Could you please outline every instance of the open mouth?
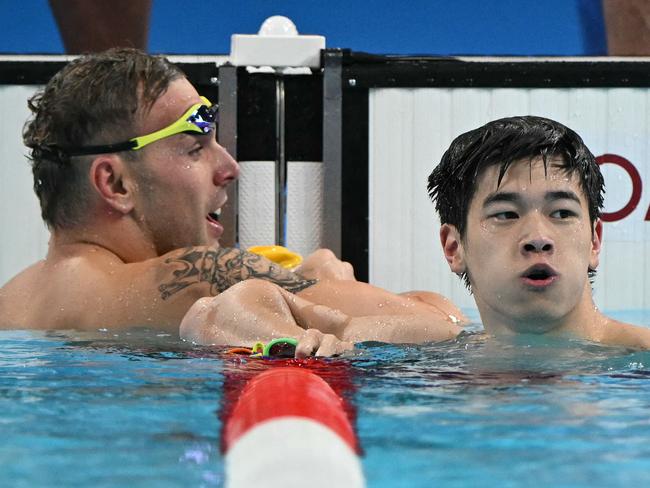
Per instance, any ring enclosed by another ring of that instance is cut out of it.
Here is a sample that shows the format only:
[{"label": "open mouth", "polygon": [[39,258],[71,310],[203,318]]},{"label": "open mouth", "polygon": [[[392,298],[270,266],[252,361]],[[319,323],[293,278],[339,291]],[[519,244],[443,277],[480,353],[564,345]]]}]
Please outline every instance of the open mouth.
[{"label": "open mouth", "polygon": [[552,283],[557,279],[558,275],[549,265],[536,265],[527,269],[522,275],[523,280],[529,285],[538,286],[545,286]]},{"label": "open mouth", "polygon": [[219,218],[221,213],[221,209],[217,209],[217,210],[213,212],[209,212],[207,215],[207,219],[210,221],[217,222],[219,222]]}]

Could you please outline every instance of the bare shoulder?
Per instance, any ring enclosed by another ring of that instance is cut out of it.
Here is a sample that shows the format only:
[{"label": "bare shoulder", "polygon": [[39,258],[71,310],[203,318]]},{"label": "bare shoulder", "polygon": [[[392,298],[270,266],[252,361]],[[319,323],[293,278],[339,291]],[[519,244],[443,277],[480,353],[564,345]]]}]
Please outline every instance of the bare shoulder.
[{"label": "bare shoulder", "polygon": [[301,291],[316,283],[317,279],[307,279],[300,275],[284,268],[259,255],[235,248],[191,247],[174,251],[161,258],[163,265],[160,276],[161,283],[159,287],[161,298],[166,299],[189,288],[204,287],[209,289],[202,296],[214,296],[226,290],[239,282],[254,278],[268,281],[294,293]]},{"label": "bare shoulder", "polygon": [[610,318],[606,318],[602,343],[606,344],[619,345],[636,349],[650,349],[650,328],[630,324],[618,321]]},{"label": "bare shoulder", "polygon": [[38,279],[43,265],[43,261],[39,261],[18,274],[0,288],[0,329],[21,328],[30,325],[31,321],[27,319],[35,299],[39,294]]},{"label": "bare shoulder", "polygon": [[86,328],[86,318],[101,312],[108,287],[105,277],[111,273],[103,266],[100,259],[90,259],[82,255],[74,255],[61,258],[41,260],[27,268],[14,277],[0,289],[0,328],[60,329],[65,328]]},{"label": "bare shoulder", "polygon": [[67,328],[94,329],[98,327],[119,328],[144,325],[176,332],[183,317],[195,301],[203,297],[215,296],[239,282],[252,278],[258,278],[278,285],[290,291],[299,291],[315,283],[280,267],[262,257],[233,248],[193,247],[176,250],[162,256],[127,264],[108,250],[91,246],[78,246],[68,253],[55,253],[47,259],[29,268],[10,281],[2,290],[0,301],[0,327],[55,329]]}]

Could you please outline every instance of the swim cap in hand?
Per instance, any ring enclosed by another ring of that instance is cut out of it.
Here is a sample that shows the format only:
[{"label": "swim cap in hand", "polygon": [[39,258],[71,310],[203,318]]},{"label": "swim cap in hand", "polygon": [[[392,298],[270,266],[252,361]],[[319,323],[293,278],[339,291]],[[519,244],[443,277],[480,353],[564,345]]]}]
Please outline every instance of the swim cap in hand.
[{"label": "swim cap in hand", "polygon": [[285,268],[290,269],[299,265],[302,261],[302,256],[289,250],[282,246],[275,245],[271,246],[255,246],[248,248],[249,252],[263,256]]}]

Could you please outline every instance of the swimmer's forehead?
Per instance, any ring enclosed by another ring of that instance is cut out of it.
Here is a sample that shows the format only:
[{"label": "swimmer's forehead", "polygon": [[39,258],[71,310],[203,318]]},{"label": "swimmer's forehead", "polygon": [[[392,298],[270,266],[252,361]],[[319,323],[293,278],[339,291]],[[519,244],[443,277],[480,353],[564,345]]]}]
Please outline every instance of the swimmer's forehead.
[{"label": "swimmer's forehead", "polygon": [[138,128],[141,133],[149,133],[154,132],[168,126],[180,118],[191,106],[202,102],[202,101],[197,91],[191,83],[185,78],[178,78],[170,83],[169,87],[153,103],[149,108],[142,111],[139,118]]},{"label": "swimmer's forehead", "polygon": [[576,170],[568,168],[563,158],[559,156],[547,157],[546,164],[540,155],[539,157],[527,158],[516,160],[508,164],[506,170],[502,173],[503,164],[499,162],[489,165],[479,172],[476,179],[477,187],[481,187],[488,182],[493,182],[495,186],[501,186],[507,181],[520,178],[524,176],[530,180],[540,178],[551,181],[565,181],[567,182],[579,180]]},{"label": "swimmer's forehead", "polygon": [[513,192],[526,193],[530,190],[545,190],[557,196],[565,195],[586,205],[587,199],[576,171],[567,168],[564,160],[560,157],[547,158],[546,165],[541,157],[532,158],[526,158],[512,162],[499,181],[502,168],[500,164],[495,164],[488,167],[478,176],[473,200],[477,198],[484,202],[487,198],[491,201],[495,200],[493,195]]}]

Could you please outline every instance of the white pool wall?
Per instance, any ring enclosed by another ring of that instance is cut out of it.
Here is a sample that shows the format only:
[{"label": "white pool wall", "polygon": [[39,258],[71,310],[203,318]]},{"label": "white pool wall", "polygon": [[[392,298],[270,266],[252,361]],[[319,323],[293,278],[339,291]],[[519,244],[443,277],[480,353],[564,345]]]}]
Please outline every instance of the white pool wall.
[{"label": "white pool wall", "polygon": [[[643,184],[650,185],[648,146],[650,139],[649,102],[650,88],[497,89],[482,88],[371,89],[369,104],[369,184],[370,218],[369,230],[370,282],[397,292],[415,289],[433,290],[443,293],[462,307],[474,308],[473,300],[459,279],[450,272],[444,259],[438,237],[439,223],[426,191],[427,178],[453,139],[460,134],[494,119],[516,115],[537,115],[552,118],[577,131],[596,156],[612,153],[628,159],[638,171]],[[650,289],[646,288],[650,271],[650,222],[643,221],[650,202],[650,190],[644,187],[638,207],[621,221],[604,223],[604,243],[595,289],[595,301],[600,308],[610,310],[650,308]],[[617,165],[602,165],[606,183],[605,212],[614,212],[624,207],[632,192],[631,177]]]}]

